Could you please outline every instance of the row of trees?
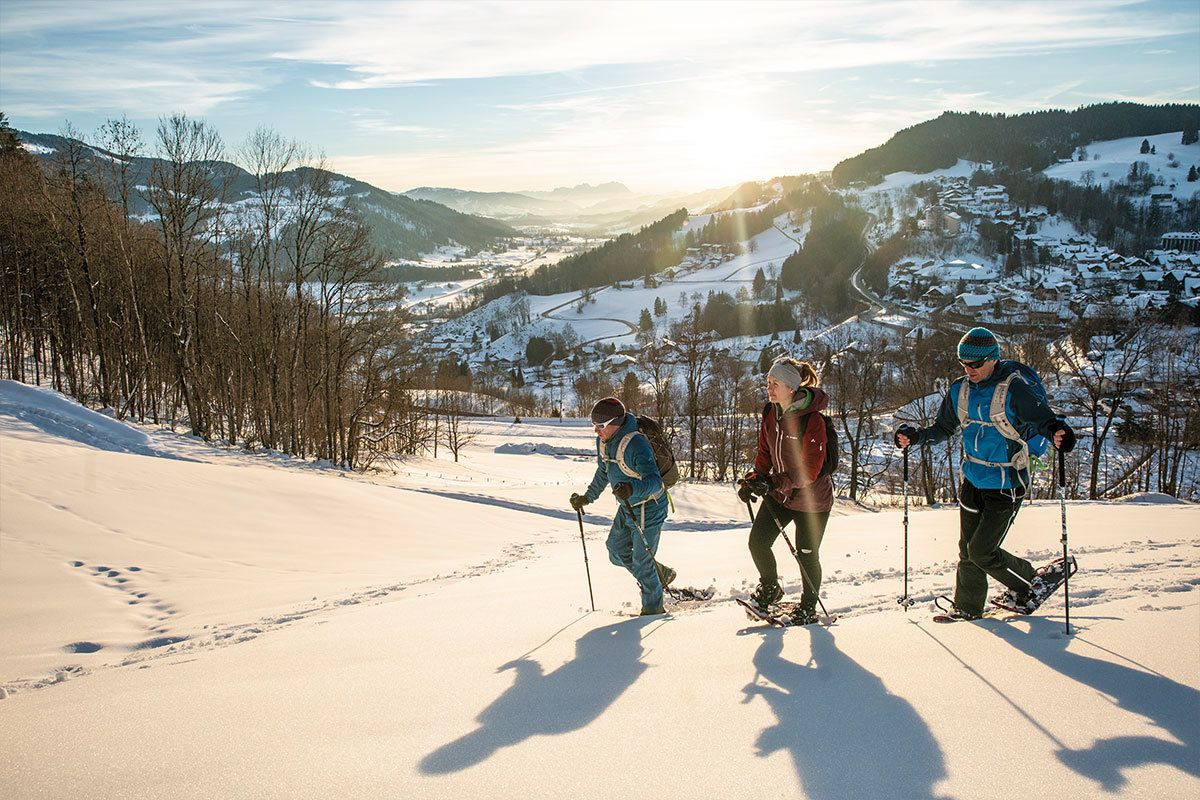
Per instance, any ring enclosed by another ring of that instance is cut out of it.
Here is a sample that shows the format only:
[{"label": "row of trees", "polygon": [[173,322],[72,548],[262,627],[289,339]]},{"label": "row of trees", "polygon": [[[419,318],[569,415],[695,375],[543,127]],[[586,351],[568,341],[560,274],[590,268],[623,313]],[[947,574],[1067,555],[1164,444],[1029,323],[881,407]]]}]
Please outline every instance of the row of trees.
[{"label": "row of trees", "polygon": [[[18,381],[43,382],[84,401],[113,409],[118,417],[166,424],[182,418],[197,436],[361,467],[387,454],[413,452],[428,445],[431,427],[427,412],[416,406],[409,391],[421,377],[392,285],[383,281],[382,260],[369,245],[367,227],[332,190],[330,173],[300,145],[265,129],[251,135],[236,154],[254,180],[254,193],[234,204],[216,164],[226,155],[220,134],[203,122],[176,115],[160,120],[153,144],[155,159],[147,186],[135,185],[127,167],[144,148],[140,132],[125,120],[108,121],[96,141],[113,158],[100,158],[69,128],[47,171],[21,147],[11,128],[0,119],[0,320],[4,333],[2,373]],[[130,206],[139,192],[154,211],[145,222],[129,219]]]},{"label": "row of trees", "polygon": [[[1111,318],[1082,322],[1069,337],[1051,348],[1035,329],[1010,338],[1006,355],[1027,362],[1044,375],[1050,392],[1079,434],[1080,447],[1068,462],[1068,492],[1072,497],[1100,498],[1144,490],[1194,498],[1200,485],[1200,411],[1195,364],[1200,362],[1200,343],[1189,329],[1150,323],[1130,325]],[[764,394],[761,375],[768,357],[755,370],[716,346],[716,336],[701,323],[698,308],[688,318],[672,327],[669,339],[642,352],[638,366],[622,373],[581,372],[571,384],[577,402],[571,413],[585,416],[597,396],[620,395],[631,409],[663,420],[684,474],[700,480],[731,481],[752,464]],[[840,492],[853,500],[899,493],[898,453],[891,443],[890,430],[901,421],[932,425],[950,382],[962,373],[954,359],[957,334],[938,333],[907,342],[878,328],[865,331],[844,325],[819,342],[800,345],[778,341],[769,354],[791,353],[807,359],[816,366],[831,402],[826,412],[838,428],[843,462],[834,480]],[[960,450],[953,439],[943,445],[914,451],[910,489],[928,503],[957,501]],[[1050,470],[1036,473],[1032,497],[1054,496]]]}]

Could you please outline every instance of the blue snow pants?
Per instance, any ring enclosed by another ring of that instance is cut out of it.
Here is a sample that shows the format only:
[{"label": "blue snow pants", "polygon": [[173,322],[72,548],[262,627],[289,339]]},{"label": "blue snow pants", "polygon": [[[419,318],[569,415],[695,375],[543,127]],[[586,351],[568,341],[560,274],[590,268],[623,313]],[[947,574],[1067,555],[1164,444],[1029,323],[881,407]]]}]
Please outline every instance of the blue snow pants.
[{"label": "blue snow pants", "polygon": [[[606,544],[612,564],[626,568],[640,584],[642,610],[657,610],[663,607],[663,588],[654,566],[653,554],[657,552],[662,526],[668,513],[668,502],[664,497],[633,508],[637,524],[643,530],[641,535],[635,525],[635,519],[623,504],[619,507],[612,524]],[[645,548],[648,543],[650,552]]]}]

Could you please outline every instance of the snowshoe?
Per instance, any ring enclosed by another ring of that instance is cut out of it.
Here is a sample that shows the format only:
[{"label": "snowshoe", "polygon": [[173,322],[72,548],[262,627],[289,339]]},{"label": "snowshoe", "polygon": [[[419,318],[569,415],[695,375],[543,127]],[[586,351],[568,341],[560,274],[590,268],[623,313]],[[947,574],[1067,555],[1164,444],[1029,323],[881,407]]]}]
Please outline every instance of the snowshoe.
[{"label": "snowshoe", "polygon": [[1018,596],[1010,588],[991,599],[992,605],[1002,609],[1024,615],[1032,614],[1071,576],[1077,572],[1078,566],[1075,558],[1071,556],[1066,562],[1063,558],[1058,558],[1038,568],[1028,591]]}]

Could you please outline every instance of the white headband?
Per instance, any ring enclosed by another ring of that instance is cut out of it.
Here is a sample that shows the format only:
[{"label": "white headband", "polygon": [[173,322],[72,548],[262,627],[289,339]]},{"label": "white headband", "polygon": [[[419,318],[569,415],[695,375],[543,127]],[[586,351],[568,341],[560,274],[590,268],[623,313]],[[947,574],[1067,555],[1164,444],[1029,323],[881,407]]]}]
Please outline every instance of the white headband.
[{"label": "white headband", "polygon": [[795,366],[788,362],[784,361],[777,361],[772,366],[768,373],[768,377],[772,377],[784,384],[794,391],[798,389],[803,383],[803,378],[800,372]]}]

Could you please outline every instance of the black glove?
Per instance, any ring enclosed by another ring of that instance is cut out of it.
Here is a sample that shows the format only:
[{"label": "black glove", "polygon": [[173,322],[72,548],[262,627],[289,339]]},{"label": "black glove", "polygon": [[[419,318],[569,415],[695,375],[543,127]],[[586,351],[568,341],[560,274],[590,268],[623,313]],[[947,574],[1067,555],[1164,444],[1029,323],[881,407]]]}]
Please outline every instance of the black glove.
[{"label": "black glove", "polygon": [[737,495],[740,501],[744,503],[750,502],[753,496],[753,495],[747,483],[747,479],[743,478],[738,482]]},{"label": "black glove", "polygon": [[1076,437],[1071,427],[1061,420],[1056,420],[1049,425],[1051,432],[1051,440],[1056,432],[1060,430],[1065,431],[1061,444],[1059,448],[1063,453],[1069,453],[1074,449],[1076,442]]},{"label": "black glove", "polygon": [[574,510],[580,510],[591,501],[585,496],[577,493],[573,493],[570,498],[570,504]]},{"label": "black glove", "polygon": [[746,486],[752,494],[762,497],[764,497],[775,489],[772,480],[767,476],[755,476],[746,479]]},{"label": "black glove", "polygon": [[901,435],[905,436],[909,441],[909,446],[916,445],[920,439],[920,430],[910,424],[903,424],[895,432],[893,438],[894,444],[899,447],[900,446],[899,437]]},{"label": "black glove", "polygon": [[616,484],[613,488],[613,494],[619,501],[624,502],[629,500],[633,493],[633,487],[628,482],[622,482]]}]

